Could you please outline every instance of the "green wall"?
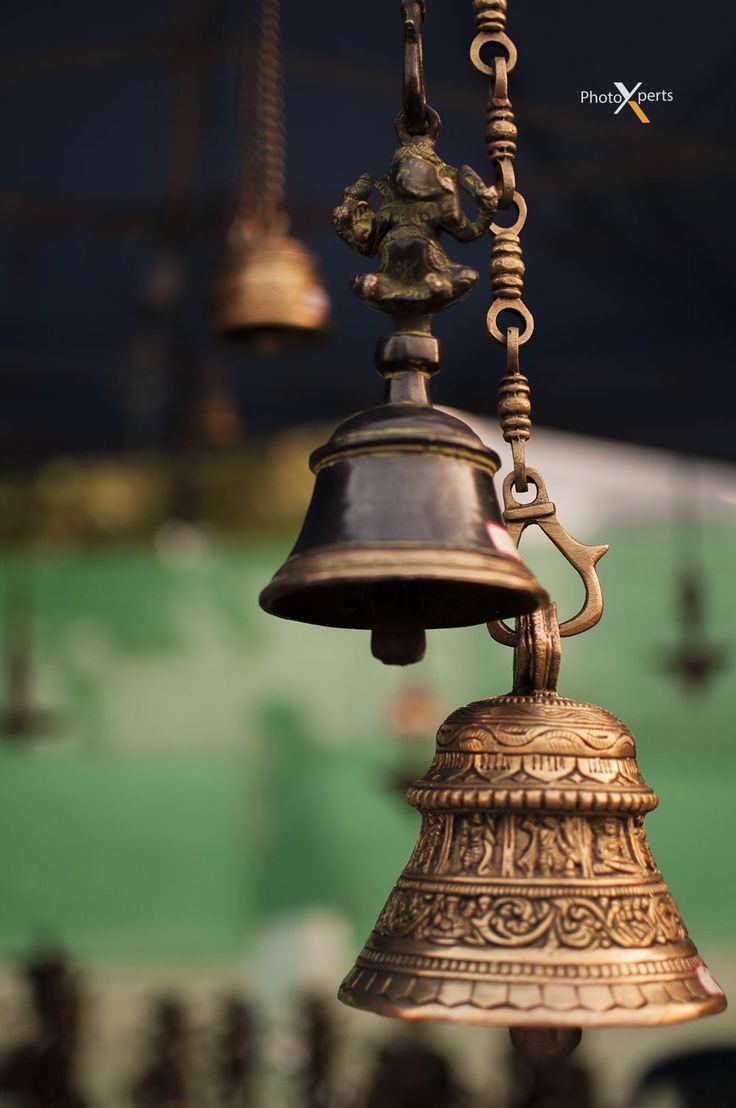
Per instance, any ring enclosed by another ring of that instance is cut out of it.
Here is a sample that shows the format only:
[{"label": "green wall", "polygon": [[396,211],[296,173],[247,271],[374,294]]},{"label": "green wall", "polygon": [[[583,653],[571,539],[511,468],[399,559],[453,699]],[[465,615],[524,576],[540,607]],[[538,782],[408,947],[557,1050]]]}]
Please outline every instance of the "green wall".
[{"label": "green wall", "polygon": [[[438,689],[447,709],[506,689],[510,682],[511,652],[491,642],[482,628],[430,633],[427,660],[408,672],[385,668],[370,657],[367,633],[312,628],[271,619],[257,610],[257,592],[286,553],[283,544],[208,545],[199,557],[161,560],[152,549],[108,549],[7,558],[0,564],[2,588],[21,571],[32,584],[37,648],[36,696],[60,716],[61,730],[27,750],[0,748],[0,955],[15,956],[36,936],[60,938],[84,958],[107,962],[214,963],[236,958],[270,919],[311,906],[329,905],[343,913],[362,938],[407,857],[416,831],[416,815],[402,804],[391,782],[412,756],[392,739],[386,720],[389,700],[404,683],[429,683]],[[599,629],[566,644],[560,690],[602,704],[623,716],[637,735],[642,769],[663,800],[647,823],[655,852],[697,940],[731,942],[736,922],[736,896],[722,869],[736,836],[734,713],[736,696],[732,671],[725,671],[705,694],[689,696],[660,668],[661,652],[675,637],[672,530],[644,528],[605,535],[613,550],[601,564],[608,609]],[[705,547],[712,636],[733,644],[736,608],[733,574],[736,528],[718,523],[707,532]],[[577,584],[553,551],[531,549],[531,561],[566,613],[577,600]],[[413,764],[429,761],[430,736]]]}]

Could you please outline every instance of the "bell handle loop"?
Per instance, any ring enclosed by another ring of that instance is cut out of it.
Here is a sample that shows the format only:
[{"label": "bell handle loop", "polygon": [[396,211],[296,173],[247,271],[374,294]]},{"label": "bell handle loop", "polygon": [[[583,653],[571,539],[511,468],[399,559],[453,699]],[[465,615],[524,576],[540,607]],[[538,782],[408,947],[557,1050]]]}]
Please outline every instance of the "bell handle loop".
[{"label": "bell handle loop", "polygon": [[425,15],[425,7],[424,0],[401,0],[401,6],[404,30],[404,62],[402,108],[401,116],[404,128],[409,135],[423,135],[429,133],[430,125],[424,75],[422,34],[421,30]]},{"label": "bell handle loop", "polygon": [[556,605],[551,602],[542,605],[532,612],[518,618],[514,658],[514,692],[524,695],[536,692],[556,692],[561,660],[560,641],[560,631]]},{"label": "bell handle loop", "polygon": [[[503,486],[504,504],[504,518],[509,534],[517,547],[526,528],[531,525],[537,525],[579,575],[584,585],[585,597],[583,604],[575,615],[559,624],[560,637],[570,637],[587,631],[598,623],[603,613],[604,602],[596,565],[609,549],[608,545],[587,545],[579,542],[564,529],[557,519],[555,506],[549,499],[544,481],[536,469],[527,468],[527,479],[537,490],[535,498],[530,504],[519,504],[514,498],[515,475],[511,473],[505,478]],[[489,632],[494,640],[504,645],[516,647],[518,638],[517,631],[512,629],[504,622],[500,620],[488,623]]]}]

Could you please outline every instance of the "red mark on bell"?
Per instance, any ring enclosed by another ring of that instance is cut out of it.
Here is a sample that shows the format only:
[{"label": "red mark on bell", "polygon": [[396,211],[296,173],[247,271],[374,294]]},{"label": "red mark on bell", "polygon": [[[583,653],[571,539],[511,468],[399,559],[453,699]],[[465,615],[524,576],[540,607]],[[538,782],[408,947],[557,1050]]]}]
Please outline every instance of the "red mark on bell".
[{"label": "red mark on bell", "polygon": [[517,548],[505,527],[492,521],[486,521],[485,526],[491,545],[501,554],[508,557],[512,557],[517,560],[521,560]]}]

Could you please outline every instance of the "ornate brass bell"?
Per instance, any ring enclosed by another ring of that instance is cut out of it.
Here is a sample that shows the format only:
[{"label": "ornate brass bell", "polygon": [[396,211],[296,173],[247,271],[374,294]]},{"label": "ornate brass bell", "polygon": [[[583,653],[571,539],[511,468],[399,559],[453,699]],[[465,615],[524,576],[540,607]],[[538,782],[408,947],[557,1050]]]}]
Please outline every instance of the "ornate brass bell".
[{"label": "ornate brass bell", "polygon": [[379,345],[379,366],[387,378],[386,404],[348,418],[310,459],[317,480],[304,525],[291,555],[260,596],[261,607],[276,616],[329,626],[373,629],[372,652],[384,662],[402,664],[418,660],[424,653],[424,628],[471,625],[533,609],[546,594],[522,563],[501,519],[492,479],[500,460],[462,421],[430,406],[427,380],[438,359],[438,342],[432,336],[394,335]]},{"label": "ornate brass bell", "polygon": [[214,321],[216,329],[223,337],[242,340],[261,353],[276,353],[294,343],[320,338],[327,332],[329,317],[329,299],[311,253],[301,242],[280,230],[269,230],[237,242],[231,249],[214,284]]},{"label": "ornate brass bell", "polygon": [[570,1027],[670,1023],[721,1011],[726,999],[699,956],[649,849],[642,818],[657,805],[657,796],[643,783],[636,760],[634,739],[624,724],[604,709],[558,696],[555,687],[560,648],[556,615],[551,606],[521,620],[513,693],[472,704],[453,713],[439,729],[435,758],[428,772],[408,790],[408,799],[423,815],[415,850],[338,995],[346,1004],[392,1016],[518,1027]]}]

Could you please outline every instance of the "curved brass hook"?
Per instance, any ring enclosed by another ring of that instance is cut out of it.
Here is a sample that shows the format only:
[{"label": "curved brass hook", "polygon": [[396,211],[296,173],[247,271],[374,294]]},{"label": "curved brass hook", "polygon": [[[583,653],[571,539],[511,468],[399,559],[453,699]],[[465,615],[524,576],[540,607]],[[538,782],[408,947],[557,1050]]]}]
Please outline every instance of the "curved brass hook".
[{"label": "curved brass hook", "polygon": [[[527,469],[528,480],[537,490],[535,499],[528,504],[520,504],[513,498],[514,474],[508,474],[503,483],[504,517],[508,531],[517,546],[525,529],[531,525],[538,525],[579,575],[585,588],[585,599],[581,608],[574,616],[560,624],[560,636],[567,637],[581,633],[593,627],[601,618],[604,606],[602,592],[596,569],[597,563],[609,549],[608,545],[593,546],[581,543],[572,537],[557,520],[555,505],[549,499],[544,481],[537,470]],[[489,634],[498,642],[510,646],[517,646],[517,633],[501,620],[488,623]]]}]

